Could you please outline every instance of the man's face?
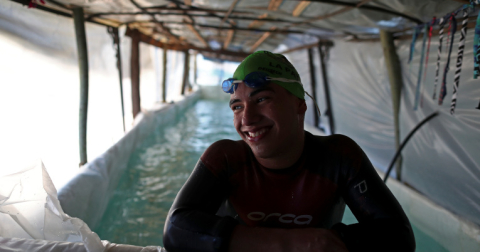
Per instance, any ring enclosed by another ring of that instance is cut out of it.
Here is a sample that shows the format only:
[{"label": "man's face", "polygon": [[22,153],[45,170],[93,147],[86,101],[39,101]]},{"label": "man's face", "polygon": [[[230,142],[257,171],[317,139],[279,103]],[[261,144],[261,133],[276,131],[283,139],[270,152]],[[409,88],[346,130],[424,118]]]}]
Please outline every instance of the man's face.
[{"label": "man's face", "polygon": [[278,157],[286,154],[293,148],[298,147],[299,141],[303,143],[301,137],[303,134],[303,120],[306,109],[305,101],[299,99],[288,92],[288,91],[274,83],[269,84],[263,87],[254,89],[247,86],[243,83],[240,83],[235,93],[231,95],[230,103],[230,107],[234,113],[234,125],[238,133],[241,137],[251,148],[256,157],[265,159]]}]

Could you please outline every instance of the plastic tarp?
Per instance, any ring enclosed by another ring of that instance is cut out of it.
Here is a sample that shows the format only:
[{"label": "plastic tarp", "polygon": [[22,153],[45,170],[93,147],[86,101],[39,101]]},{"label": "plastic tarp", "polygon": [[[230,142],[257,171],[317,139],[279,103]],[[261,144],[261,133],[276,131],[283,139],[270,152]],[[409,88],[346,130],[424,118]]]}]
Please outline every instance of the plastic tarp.
[{"label": "plastic tarp", "polygon": [[[480,85],[473,78],[473,30],[469,30],[467,35],[456,108],[454,116],[450,114],[450,108],[453,82],[457,57],[459,30],[457,32],[450,61],[450,70],[447,76],[447,93],[443,105],[438,105],[438,101],[432,99],[434,83],[438,43],[438,36],[432,37],[428,64],[425,69],[426,79],[422,76],[421,96],[423,100],[423,106],[419,106],[416,112],[413,108],[420,64],[422,41],[417,39],[414,57],[411,64],[407,64],[411,40],[397,41],[397,52],[400,58],[403,76],[403,87],[401,97],[400,122],[401,140],[421,121],[436,110],[440,114],[418,130],[403,150],[402,180],[443,207],[469,221],[480,224],[480,156],[478,152],[480,144],[480,110],[476,109],[480,96]],[[362,147],[376,167],[385,172],[395,153],[393,113],[388,75],[380,42],[347,42],[340,40],[335,40],[327,62],[327,69],[336,128],[336,133],[348,135]],[[305,50],[301,52],[288,54],[289,58],[301,73],[302,82],[308,87],[310,78],[307,71],[302,72],[304,68],[308,68],[308,58]],[[446,37],[444,40],[440,68],[440,82],[442,78],[447,55],[445,48]],[[317,77],[317,96],[320,100],[325,97],[321,90],[323,85],[320,73]],[[313,107],[309,105],[307,120],[313,115]],[[440,83],[436,92],[438,97]]]},{"label": "plastic tarp", "polygon": [[[64,213],[57,197],[57,192],[42,162],[39,162],[19,172],[6,175],[0,177],[0,200],[0,251],[7,252],[27,251],[58,252],[62,251],[79,252],[164,252],[163,248],[154,246],[142,247],[111,243],[107,241],[101,241],[97,234],[91,231],[87,224],[80,219],[71,217]],[[89,204],[80,200],[80,204]]]}]

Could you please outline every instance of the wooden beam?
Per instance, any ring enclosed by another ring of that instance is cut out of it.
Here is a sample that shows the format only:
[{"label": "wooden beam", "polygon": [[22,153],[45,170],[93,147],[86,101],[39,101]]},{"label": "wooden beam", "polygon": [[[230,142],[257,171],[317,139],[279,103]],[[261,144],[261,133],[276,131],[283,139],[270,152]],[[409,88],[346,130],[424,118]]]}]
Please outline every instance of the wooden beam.
[{"label": "wooden beam", "polygon": [[187,26],[195,35],[199,41],[201,41],[204,46],[208,48],[209,46],[207,42],[205,40],[193,26],[192,24],[187,24]]},{"label": "wooden beam", "polygon": [[454,0],[452,1],[458,2],[464,4],[470,4],[470,2],[466,0]]},{"label": "wooden beam", "polygon": [[80,97],[79,120],[79,142],[80,160],[79,167],[85,164],[88,162],[87,157],[87,126],[88,104],[89,76],[88,55],[84,21],[84,15],[83,8],[77,7],[72,9],[73,12],[74,24],[78,56],[78,61],[80,77]]},{"label": "wooden beam", "polygon": [[347,6],[340,9],[331,13],[313,18],[307,20],[303,22],[296,23],[292,25],[287,26],[287,27],[291,27],[306,24],[315,21],[326,19],[340,14],[351,10],[355,8],[358,8],[373,0],[363,0],[357,4],[353,7],[354,6]]},{"label": "wooden beam", "polygon": [[134,118],[139,114],[141,110],[140,105],[140,66],[139,53],[140,55],[139,49],[140,35],[141,33],[137,30],[133,30],[131,36],[132,40],[131,41],[131,62],[130,60],[131,68],[131,86],[132,108],[132,113]]},{"label": "wooden beam", "polygon": [[[387,69],[389,78],[392,99],[394,124],[395,142],[395,147],[398,152],[400,145],[400,133],[399,114],[401,98],[401,91],[403,84],[401,67],[399,57],[396,52],[395,44],[394,43],[393,34],[384,30],[380,30],[380,37],[384,54]],[[401,181],[401,169],[402,161],[401,157],[397,160],[395,169],[396,169],[397,180]]]},{"label": "wooden beam", "polygon": [[[202,53],[209,53],[209,55],[218,55],[214,58],[233,58],[237,59],[239,58],[243,59],[249,55],[248,53],[225,50],[214,50],[210,48],[202,48],[191,45],[179,44],[174,44],[164,43],[160,41],[154,39],[153,37],[140,33],[140,41],[148,44],[162,48],[165,48],[169,50],[183,51],[188,50],[193,50],[198,51]],[[132,36],[132,29],[128,28],[127,29],[125,36]]]},{"label": "wooden beam", "polygon": [[240,0],[234,0],[230,6],[227,12],[221,22],[222,25],[226,20],[227,20],[229,16],[233,11],[235,7],[239,1]]},{"label": "wooden beam", "polygon": [[310,1],[300,1],[295,8],[292,13],[292,16],[297,17],[301,15],[301,14],[305,9],[309,4],[310,6]]},{"label": "wooden beam", "polygon": [[235,31],[231,29],[228,32],[226,40],[224,42],[223,49],[227,49],[233,38]]},{"label": "wooden beam", "polygon": [[[423,22],[423,21],[417,18],[407,15],[406,14],[391,10],[376,6],[370,6],[362,5],[357,8],[359,8],[368,10],[372,10],[378,12],[385,13],[393,15],[402,17],[407,19],[418,24],[424,23]],[[313,2],[324,3],[333,5],[348,6],[356,7],[358,3],[352,2],[347,2],[331,0],[310,0]]]},{"label": "wooden beam", "polygon": [[280,54],[285,54],[300,50],[302,50],[312,48],[318,46],[319,44],[324,45],[333,46],[333,42],[328,40],[321,40],[321,41],[314,43],[300,46],[288,49],[284,51],[280,52]]},{"label": "wooden beam", "polygon": [[188,50],[184,52],[184,70],[182,84],[181,95],[185,95],[185,90],[187,86],[188,79],[189,69],[189,54]]},{"label": "wooden beam", "polygon": [[271,34],[270,32],[267,32],[265,33],[261,36],[259,40],[258,39],[252,47],[251,46],[250,53],[252,53],[257,49],[259,45],[263,43]]},{"label": "wooden beam", "polygon": [[271,0],[269,3],[268,10],[270,10],[274,11],[278,10],[279,6],[282,4],[283,0]]},{"label": "wooden beam", "polygon": [[163,49],[163,66],[162,64],[163,70],[162,87],[162,102],[165,103],[166,103],[167,93],[166,85],[167,79],[167,50],[165,46]]}]

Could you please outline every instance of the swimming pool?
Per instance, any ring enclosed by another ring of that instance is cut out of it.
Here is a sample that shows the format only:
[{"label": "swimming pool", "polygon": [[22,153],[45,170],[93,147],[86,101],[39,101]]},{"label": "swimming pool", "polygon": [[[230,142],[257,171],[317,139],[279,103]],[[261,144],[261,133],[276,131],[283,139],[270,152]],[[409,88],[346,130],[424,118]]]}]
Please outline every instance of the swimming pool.
[{"label": "swimming pool", "polygon": [[[233,126],[232,113],[228,106],[226,101],[199,100],[195,105],[185,111],[185,116],[169,126],[157,128],[133,153],[128,163],[127,169],[122,176],[101,220],[94,231],[99,235],[102,240],[109,240],[110,242],[143,246],[154,245],[163,246],[162,238],[164,223],[167,213],[178,191],[187,179],[198,159],[206,148],[212,143],[221,139],[240,140]],[[417,244],[417,251],[424,252],[432,251],[439,252],[448,251],[420,230],[413,226]],[[355,223],[356,220],[347,207],[343,222],[347,224]]]}]

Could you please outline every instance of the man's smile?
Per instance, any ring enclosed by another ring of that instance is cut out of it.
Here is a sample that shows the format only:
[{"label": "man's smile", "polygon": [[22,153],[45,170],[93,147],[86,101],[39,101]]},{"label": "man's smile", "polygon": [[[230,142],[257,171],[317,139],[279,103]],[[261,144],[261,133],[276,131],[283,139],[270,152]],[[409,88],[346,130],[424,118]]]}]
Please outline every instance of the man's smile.
[{"label": "man's smile", "polygon": [[245,131],[244,133],[249,141],[255,142],[259,140],[264,137],[266,133],[270,130],[270,127],[266,127],[258,129],[257,129],[250,131]]}]

